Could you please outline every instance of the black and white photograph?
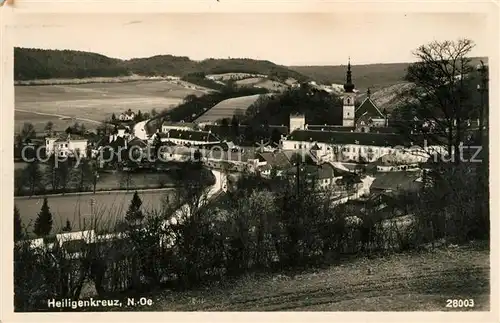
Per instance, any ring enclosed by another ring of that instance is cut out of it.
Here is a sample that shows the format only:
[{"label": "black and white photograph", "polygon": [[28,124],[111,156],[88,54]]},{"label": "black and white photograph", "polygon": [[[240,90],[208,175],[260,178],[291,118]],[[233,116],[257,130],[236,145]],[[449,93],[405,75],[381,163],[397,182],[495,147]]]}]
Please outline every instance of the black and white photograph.
[{"label": "black and white photograph", "polygon": [[24,13],[9,21],[5,29],[10,33],[14,101],[12,126],[4,157],[12,168],[13,205],[3,215],[13,226],[13,282],[13,312],[422,312],[491,311],[490,242],[494,233],[490,223],[490,109],[492,72],[498,85],[498,71],[489,69],[499,49],[492,50],[492,16],[486,12],[363,11],[362,3],[354,10],[333,12],[218,12],[84,13]]}]

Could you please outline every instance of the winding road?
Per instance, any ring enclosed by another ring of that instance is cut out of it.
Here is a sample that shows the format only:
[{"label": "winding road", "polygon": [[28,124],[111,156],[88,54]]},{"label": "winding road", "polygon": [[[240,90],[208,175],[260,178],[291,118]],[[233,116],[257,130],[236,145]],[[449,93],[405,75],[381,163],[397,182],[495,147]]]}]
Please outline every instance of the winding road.
[{"label": "winding road", "polygon": [[148,120],[142,121],[135,124],[133,130],[134,135],[138,138],[142,140],[146,140],[148,139],[148,135],[146,129],[145,130],[145,126],[150,120],[149,118]]}]

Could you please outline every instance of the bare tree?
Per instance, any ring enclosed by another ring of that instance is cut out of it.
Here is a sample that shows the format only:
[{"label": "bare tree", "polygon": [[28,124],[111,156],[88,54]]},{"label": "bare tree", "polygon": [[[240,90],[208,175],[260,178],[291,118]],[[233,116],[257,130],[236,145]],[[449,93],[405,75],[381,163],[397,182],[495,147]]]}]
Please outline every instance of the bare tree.
[{"label": "bare tree", "polygon": [[[406,97],[406,103],[403,109],[409,109],[416,120],[427,121],[435,125],[437,131],[427,136],[431,139],[447,146],[449,154],[455,153],[455,162],[459,164],[460,145],[464,140],[466,127],[465,120],[471,115],[470,102],[471,84],[467,79],[473,68],[469,55],[474,46],[473,41],[466,39],[460,39],[456,41],[435,41],[420,47],[413,53],[420,61],[409,66],[407,71],[406,80],[411,82],[415,85],[403,93]],[[414,133],[419,132],[415,123],[411,123],[407,126],[412,128],[407,132]]]}]

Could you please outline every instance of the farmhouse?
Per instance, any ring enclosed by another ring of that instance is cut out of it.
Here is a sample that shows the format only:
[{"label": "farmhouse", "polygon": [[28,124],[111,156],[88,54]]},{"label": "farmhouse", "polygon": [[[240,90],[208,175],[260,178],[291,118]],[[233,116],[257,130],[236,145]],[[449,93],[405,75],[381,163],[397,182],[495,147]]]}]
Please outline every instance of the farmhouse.
[{"label": "farmhouse", "polygon": [[61,157],[73,157],[77,156],[82,157],[86,157],[87,151],[88,140],[78,135],[72,134],[66,134],[58,137],[47,137],[45,141],[46,151],[47,155],[54,155]]},{"label": "farmhouse", "polygon": [[134,120],[135,116],[135,113],[129,109],[128,111],[124,112],[119,115],[119,120],[124,121],[129,121]]}]

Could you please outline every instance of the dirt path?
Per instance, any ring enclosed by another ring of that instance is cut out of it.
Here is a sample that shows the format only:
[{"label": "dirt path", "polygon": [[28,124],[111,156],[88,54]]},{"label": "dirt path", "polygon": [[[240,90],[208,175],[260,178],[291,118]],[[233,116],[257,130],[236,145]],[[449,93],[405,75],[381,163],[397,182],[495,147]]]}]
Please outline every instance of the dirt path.
[{"label": "dirt path", "polygon": [[74,119],[83,121],[97,124],[101,124],[103,122],[99,121],[85,118],[75,117],[64,115],[48,113],[39,112],[30,110],[27,110],[15,108],[15,111],[19,111],[22,112],[35,114],[39,115],[54,116],[52,117],[65,118]]},{"label": "dirt path", "polygon": [[[183,293],[166,292],[156,297],[156,304],[152,310],[167,311],[308,311],[410,311],[489,310],[489,251],[470,247],[461,247],[440,250],[433,252],[394,255],[383,258],[371,259],[360,259],[322,270],[296,275],[292,277],[277,275],[270,277],[248,277],[232,284],[229,288],[212,287],[204,290]],[[474,308],[449,308],[445,307],[447,299],[473,299],[475,303]]]}]

